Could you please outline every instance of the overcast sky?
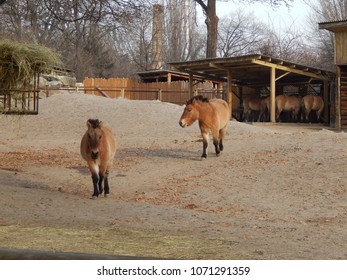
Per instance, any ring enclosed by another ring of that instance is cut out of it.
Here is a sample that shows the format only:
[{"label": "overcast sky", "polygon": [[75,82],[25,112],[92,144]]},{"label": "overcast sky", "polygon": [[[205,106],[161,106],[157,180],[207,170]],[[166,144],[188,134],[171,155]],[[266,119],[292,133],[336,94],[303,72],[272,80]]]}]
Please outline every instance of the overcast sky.
[{"label": "overcast sky", "polygon": [[294,0],[293,5],[289,8],[282,6],[276,9],[272,9],[269,5],[259,4],[260,3],[252,4],[239,4],[238,1],[217,1],[217,14],[219,18],[225,16],[229,16],[232,11],[235,10],[235,7],[238,7],[246,11],[253,11],[255,16],[266,24],[270,25],[274,24],[283,30],[294,22],[297,27],[301,28],[307,26],[307,19],[309,12],[310,8],[305,5],[302,0]]}]

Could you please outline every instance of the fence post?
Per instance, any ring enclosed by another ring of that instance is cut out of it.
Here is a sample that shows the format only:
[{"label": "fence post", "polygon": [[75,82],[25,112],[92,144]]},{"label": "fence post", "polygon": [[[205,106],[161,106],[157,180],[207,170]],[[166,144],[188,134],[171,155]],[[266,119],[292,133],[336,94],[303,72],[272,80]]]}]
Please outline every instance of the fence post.
[{"label": "fence post", "polygon": [[125,96],[125,88],[121,88],[121,97],[124,98]]},{"label": "fence post", "polygon": [[162,89],[159,89],[157,95],[157,99],[160,101],[162,101]]}]

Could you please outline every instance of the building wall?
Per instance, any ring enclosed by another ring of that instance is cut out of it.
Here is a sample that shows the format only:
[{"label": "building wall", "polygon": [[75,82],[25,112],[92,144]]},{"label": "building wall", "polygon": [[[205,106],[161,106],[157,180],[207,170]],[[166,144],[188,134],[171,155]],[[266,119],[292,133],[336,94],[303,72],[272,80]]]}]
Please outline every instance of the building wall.
[{"label": "building wall", "polygon": [[335,34],[335,64],[340,65],[347,65],[347,48],[346,50],[347,42],[347,32],[338,32],[336,33]]}]

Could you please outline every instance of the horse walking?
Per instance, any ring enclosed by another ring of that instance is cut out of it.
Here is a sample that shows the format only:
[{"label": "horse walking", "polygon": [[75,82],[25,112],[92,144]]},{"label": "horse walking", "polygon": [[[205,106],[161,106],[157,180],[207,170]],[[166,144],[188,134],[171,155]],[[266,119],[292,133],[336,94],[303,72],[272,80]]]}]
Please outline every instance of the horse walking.
[{"label": "horse walking", "polygon": [[[116,141],[110,129],[102,125],[102,122],[97,119],[89,119],[87,122],[87,130],[82,138],[80,148],[81,155],[87,162],[90,171],[92,175],[93,187],[94,187],[93,198],[95,199],[104,192],[105,198],[109,193],[109,186],[108,179],[109,171],[111,167],[116,151]],[[103,182],[104,184],[104,191],[103,188]]]},{"label": "horse walking", "polygon": [[297,121],[299,120],[299,115],[301,107],[301,97],[297,96],[293,96],[280,95],[275,98],[276,107],[276,121],[279,121],[280,114],[283,112],[291,112],[292,114],[292,120]]},{"label": "horse walking", "polygon": [[182,115],[179,122],[180,126],[184,128],[184,127],[189,126],[198,120],[201,133],[203,140],[203,148],[202,159],[205,159],[207,156],[208,140],[210,131],[212,132],[213,139],[213,143],[215,147],[215,151],[217,156],[219,156],[224,147],[223,142],[230,118],[230,110],[228,104],[224,100],[220,99],[213,99],[209,100],[201,95],[197,95],[199,96],[195,96],[186,102],[186,106]]},{"label": "horse walking", "polygon": [[321,96],[307,95],[303,97],[302,102],[302,121],[309,121],[309,116],[312,110],[314,110],[316,111],[317,121],[318,123],[320,121],[321,115],[324,109],[324,102]]},{"label": "horse walking", "polygon": [[259,113],[257,121],[260,122],[265,115],[265,121],[266,119],[266,111],[269,107],[269,97],[265,98],[255,97],[247,97],[243,99],[244,117],[246,122],[248,122],[250,118],[252,111],[258,111]]}]

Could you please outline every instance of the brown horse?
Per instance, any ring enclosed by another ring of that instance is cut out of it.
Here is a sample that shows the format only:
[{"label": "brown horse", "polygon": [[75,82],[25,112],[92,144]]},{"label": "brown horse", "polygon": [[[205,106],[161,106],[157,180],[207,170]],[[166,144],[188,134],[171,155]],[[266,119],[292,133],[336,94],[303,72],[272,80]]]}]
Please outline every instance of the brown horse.
[{"label": "brown horse", "polygon": [[321,121],[320,120],[320,118],[322,113],[324,109],[324,102],[321,96],[307,95],[303,97],[302,102],[302,121],[307,121],[309,120],[309,116],[312,110],[316,110],[317,122]]},{"label": "brown horse", "polygon": [[215,150],[217,157],[223,149],[223,141],[228,125],[230,118],[230,110],[228,104],[224,100],[220,99],[213,99],[209,100],[200,95],[197,96],[195,96],[186,102],[186,106],[182,115],[179,122],[180,126],[184,128],[184,127],[189,126],[197,120],[199,121],[199,125],[203,139],[203,148],[202,159],[207,157],[208,140],[210,131],[212,132],[213,139],[213,143],[215,147]]},{"label": "brown horse", "polygon": [[269,107],[269,97],[265,98],[253,97],[248,97],[243,99],[243,104],[245,120],[247,123],[252,112],[253,111],[259,111],[259,115],[257,121],[260,122],[263,117],[266,113],[266,111]]},{"label": "brown horse", "polygon": [[104,181],[105,197],[109,194],[109,189],[108,176],[111,165],[116,152],[116,141],[110,129],[103,126],[101,122],[97,119],[89,119],[87,122],[87,130],[82,138],[80,148],[81,155],[87,162],[90,171],[92,175],[93,186],[94,188],[93,198],[96,198],[103,193],[103,189],[102,184]]},{"label": "brown horse", "polygon": [[294,96],[278,95],[275,100],[276,106],[276,121],[279,121],[280,114],[283,112],[292,112],[292,120],[297,121],[299,120],[299,115],[301,107],[301,97],[299,96]]}]

